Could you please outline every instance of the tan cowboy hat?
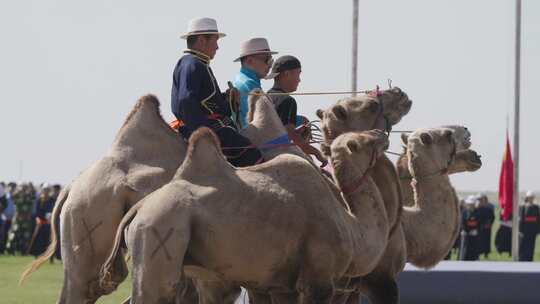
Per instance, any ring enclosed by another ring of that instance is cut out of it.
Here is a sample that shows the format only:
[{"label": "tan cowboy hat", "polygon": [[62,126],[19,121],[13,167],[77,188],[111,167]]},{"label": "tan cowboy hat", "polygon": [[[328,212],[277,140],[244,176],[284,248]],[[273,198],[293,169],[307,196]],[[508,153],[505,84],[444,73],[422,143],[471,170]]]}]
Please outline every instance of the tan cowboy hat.
[{"label": "tan cowboy hat", "polygon": [[208,34],[216,34],[221,38],[227,35],[218,31],[217,24],[216,20],[211,18],[198,18],[196,19],[192,19],[189,23],[188,28],[188,32],[181,36],[182,39],[186,39],[190,36]]},{"label": "tan cowboy hat", "polygon": [[258,54],[266,54],[264,53],[272,54],[276,54],[279,52],[271,51],[268,43],[265,38],[252,38],[242,43],[240,47],[240,53],[239,57],[234,60],[234,62],[238,62],[242,58],[246,56]]}]

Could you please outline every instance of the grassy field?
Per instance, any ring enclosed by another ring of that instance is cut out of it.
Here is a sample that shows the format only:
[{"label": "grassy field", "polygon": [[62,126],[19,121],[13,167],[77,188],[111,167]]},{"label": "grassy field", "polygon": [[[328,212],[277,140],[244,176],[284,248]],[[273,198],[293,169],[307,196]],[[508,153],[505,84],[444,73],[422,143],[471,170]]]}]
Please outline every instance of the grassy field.
[{"label": "grassy field", "polygon": [[[25,266],[34,259],[31,257],[0,256],[0,303],[5,304],[55,303],[61,288],[63,278],[62,267],[61,263],[57,261],[53,264],[46,263],[26,281],[23,286],[18,286],[18,279]],[[128,295],[130,291],[129,280],[121,285],[119,290],[111,295],[100,299],[97,303],[117,304],[122,302]]]}]

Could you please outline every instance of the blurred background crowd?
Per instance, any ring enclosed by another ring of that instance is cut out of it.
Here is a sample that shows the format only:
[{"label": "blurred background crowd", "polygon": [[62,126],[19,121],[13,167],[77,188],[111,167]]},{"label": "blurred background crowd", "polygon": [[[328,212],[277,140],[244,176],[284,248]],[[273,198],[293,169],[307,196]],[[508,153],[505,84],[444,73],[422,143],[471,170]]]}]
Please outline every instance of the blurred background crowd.
[{"label": "blurred background crowd", "polygon": [[[19,255],[32,255],[37,256],[44,252],[50,243],[51,215],[56,200],[62,188],[59,184],[51,185],[44,183],[36,187],[31,183],[0,182],[0,254]],[[59,247],[55,255],[56,258],[60,258]]]},{"label": "blurred background crowd", "polygon": [[[0,254],[38,256],[46,250],[50,242],[51,216],[56,200],[62,189],[61,185],[57,184],[51,185],[46,182],[36,187],[31,183],[0,182]],[[480,260],[489,260],[494,248],[498,255],[503,254],[511,255],[512,219],[503,220],[496,204],[491,203],[485,193],[469,195],[460,200],[459,211],[462,215],[461,220],[460,231],[447,258],[467,261]],[[537,236],[540,229],[540,209],[535,200],[535,193],[528,191],[520,206],[519,218],[520,240],[520,261],[533,261]],[[60,259],[61,255],[59,246],[53,258]]]}]

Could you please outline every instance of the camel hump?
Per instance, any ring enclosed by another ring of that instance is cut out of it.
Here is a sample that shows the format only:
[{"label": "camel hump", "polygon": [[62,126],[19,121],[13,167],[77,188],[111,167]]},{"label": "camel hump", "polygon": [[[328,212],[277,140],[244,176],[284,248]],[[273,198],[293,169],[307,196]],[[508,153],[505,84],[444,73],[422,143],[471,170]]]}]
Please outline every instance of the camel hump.
[{"label": "camel hump", "polygon": [[160,103],[157,97],[152,94],[148,94],[139,98],[127,116],[122,126],[117,133],[112,148],[114,150],[121,149],[124,147],[131,147],[133,151],[137,150],[142,155],[141,151],[147,151],[158,146],[164,149],[174,149],[179,150],[181,143],[176,132],[172,130],[162,117],[160,111]]},{"label": "camel hump", "polygon": [[188,155],[195,150],[203,150],[212,149],[220,152],[220,143],[217,137],[212,130],[206,127],[201,127],[194,132],[190,137],[189,142],[189,146]]},{"label": "camel hump", "polygon": [[180,167],[177,172],[176,177],[185,178],[194,174],[197,176],[210,173],[209,171],[222,171],[224,167],[229,166],[221,151],[221,146],[219,140],[212,130],[206,127],[201,127],[194,132],[190,137],[187,153],[184,163]]},{"label": "camel hump", "polygon": [[160,109],[160,103],[158,99],[155,95],[151,94],[147,94],[139,98],[135,105],[131,111],[128,115],[123,124],[122,127],[123,128],[131,122],[134,118],[136,114],[142,112],[143,110],[147,110],[154,111],[161,119]]},{"label": "camel hump", "polygon": [[160,106],[160,103],[158,99],[155,95],[151,94],[147,94],[139,98],[138,104],[139,103],[151,103],[158,107]]}]

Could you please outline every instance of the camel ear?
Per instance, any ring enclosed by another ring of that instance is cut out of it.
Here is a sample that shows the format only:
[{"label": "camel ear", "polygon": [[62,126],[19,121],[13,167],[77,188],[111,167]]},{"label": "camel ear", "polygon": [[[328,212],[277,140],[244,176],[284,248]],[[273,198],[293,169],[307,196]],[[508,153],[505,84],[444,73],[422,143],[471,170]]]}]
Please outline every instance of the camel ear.
[{"label": "camel ear", "polygon": [[401,135],[401,139],[404,144],[407,145],[408,143],[408,139],[409,135],[405,133],[402,133]]},{"label": "camel ear", "polygon": [[323,119],[323,115],[324,111],[320,109],[317,109],[316,114],[319,119]]},{"label": "camel ear", "polygon": [[335,105],[337,106],[332,107],[332,111],[335,116],[340,120],[345,120],[347,119],[347,115],[346,111],[344,107],[340,105]]},{"label": "camel ear", "polygon": [[449,130],[445,130],[443,133],[443,135],[450,143],[452,140],[453,132]]},{"label": "camel ear", "polygon": [[427,145],[431,145],[433,142],[433,140],[430,134],[428,133],[421,133],[420,135],[420,139],[422,143],[422,144]]},{"label": "camel ear", "polygon": [[360,149],[360,148],[357,142],[353,140],[350,140],[347,142],[347,146],[352,153],[355,153],[359,151]]}]

